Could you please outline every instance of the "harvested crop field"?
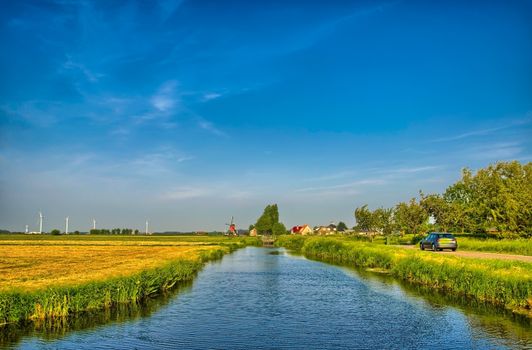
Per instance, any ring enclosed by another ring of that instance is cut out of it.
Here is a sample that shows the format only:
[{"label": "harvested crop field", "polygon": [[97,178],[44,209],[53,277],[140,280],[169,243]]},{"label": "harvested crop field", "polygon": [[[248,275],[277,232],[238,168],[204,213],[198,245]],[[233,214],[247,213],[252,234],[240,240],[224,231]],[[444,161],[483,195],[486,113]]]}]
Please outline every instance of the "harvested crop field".
[{"label": "harvested crop field", "polygon": [[199,260],[200,253],[221,248],[217,246],[185,245],[154,246],[149,244],[145,245],[124,245],[122,241],[115,245],[73,245],[68,243],[61,245],[57,241],[50,245],[0,245],[0,290],[15,289],[22,291],[29,291],[54,286],[76,286],[87,282],[107,280],[108,278],[126,276],[145,270],[159,267],[176,260]]}]

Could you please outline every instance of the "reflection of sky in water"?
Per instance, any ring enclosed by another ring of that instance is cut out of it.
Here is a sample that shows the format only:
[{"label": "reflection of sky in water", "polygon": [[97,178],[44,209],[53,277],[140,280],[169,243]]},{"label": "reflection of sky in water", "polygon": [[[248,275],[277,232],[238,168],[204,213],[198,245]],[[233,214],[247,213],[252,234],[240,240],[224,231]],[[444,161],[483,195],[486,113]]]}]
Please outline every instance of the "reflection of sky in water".
[{"label": "reflection of sky in water", "polygon": [[516,324],[501,316],[491,315],[477,315],[461,307],[449,306],[404,287],[391,279],[282,254],[276,255],[269,254],[272,250],[247,248],[224,257],[222,261],[207,265],[190,288],[182,292],[165,306],[157,308],[150,316],[69,333],[63,338],[52,341],[45,341],[37,337],[31,337],[18,344],[23,348],[86,348],[90,349],[117,348],[274,348],[322,349],[327,348],[395,348],[399,349],[418,348],[512,348],[532,345],[528,327]]}]

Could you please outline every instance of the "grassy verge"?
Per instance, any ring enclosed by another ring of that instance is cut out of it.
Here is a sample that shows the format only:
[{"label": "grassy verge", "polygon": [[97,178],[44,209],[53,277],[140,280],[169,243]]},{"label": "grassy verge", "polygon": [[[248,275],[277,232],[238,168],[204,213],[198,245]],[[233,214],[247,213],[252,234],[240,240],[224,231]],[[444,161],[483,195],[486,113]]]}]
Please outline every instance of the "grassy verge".
[{"label": "grassy verge", "polygon": [[478,239],[474,238],[458,237],[459,249],[474,251],[480,251],[500,253],[513,254],[532,256],[532,239],[500,239],[502,240],[494,239]]},{"label": "grassy verge", "polygon": [[315,237],[308,238],[288,236],[284,236],[279,238],[276,244],[298,251],[308,257],[323,261],[385,271],[398,278],[429,287],[471,297],[483,301],[499,305],[532,318],[532,264],[520,262],[472,259],[462,259],[457,257],[417,251],[399,249],[388,246],[343,240],[335,238]]},{"label": "grassy verge", "polygon": [[[196,245],[184,244],[179,246],[179,238],[172,238],[167,246],[153,245],[149,237],[144,238],[145,244],[138,245],[143,240],[133,239],[134,245],[130,246],[124,245],[128,240],[121,237],[116,244],[100,245],[70,245],[78,238],[62,237],[63,243],[54,237],[48,240],[55,244],[21,245],[11,245],[8,239],[0,240],[0,325],[25,320],[40,320],[60,318],[80,312],[110,308],[119,304],[138,303],[154,295],[165,292],[182,282],[191,280],[207,261],[221,258],[224,254],[246,245],[259,244],[252,239],[233,239],[221,238],[216,241],[210,240],[206,242],[198,239],[185,240],[185,243],[196,242]],[[37,241],[47,241],[40,236]]]},{"label": "grassy verge", "polygon": [[[532,239],[505,239],[485,238],[475,237],[465,234],[456,234],[460,250],[492,252],[497,253],[512,254],[532,256]],[[409,234],[402,237],[398,236],[394,236],[390,237],[388,243],[392,245],[402,245],[417,244],[416,236]],[[376,244],[385,244],[387,239],[383,236],[377,236],[370,242],[369,238],[365,236],[360,236],[336,236],[349,241],[366,242]]]}]

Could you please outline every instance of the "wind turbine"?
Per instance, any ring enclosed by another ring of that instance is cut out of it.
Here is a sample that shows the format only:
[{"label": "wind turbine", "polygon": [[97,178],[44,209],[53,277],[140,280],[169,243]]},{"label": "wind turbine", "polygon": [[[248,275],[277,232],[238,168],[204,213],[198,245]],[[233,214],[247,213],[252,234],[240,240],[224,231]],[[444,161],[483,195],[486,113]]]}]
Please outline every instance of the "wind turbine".
[{"label": "wind turbine", "polygon": [[68,232],[69,218],[68,215],[65,219],[65,234],[68,234]]},{"label": "wind turbine", "polygon": [[147,219],[146,221],[146,225],[145,234],[148,235],[149,229],[149,223]]},{"label": "wind turbine", "polygon": [[25,225],[25,233],[28,234],[29,232],[29,226],[27,225]]},{"label": "wind turbine", "polygon": [[97,229],[96,228],[96,219],[93,218],[93,230]]},{"label": "wind turbine", "polygon": [[42,234],[43,223],[43,219],[44,217],[41,211],[39,211],[39,234]]}]

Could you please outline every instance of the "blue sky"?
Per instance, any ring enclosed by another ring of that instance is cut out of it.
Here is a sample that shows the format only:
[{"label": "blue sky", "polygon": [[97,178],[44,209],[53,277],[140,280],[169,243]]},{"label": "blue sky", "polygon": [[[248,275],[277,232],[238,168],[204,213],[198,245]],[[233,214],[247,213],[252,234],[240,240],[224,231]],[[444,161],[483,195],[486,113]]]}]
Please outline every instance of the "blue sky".
[{"label": "blue sky", "polygon": [[313,225],[342,220],[353,226],[353,208],[368,203],[370,207],[391,206],[423,192],[441,192],[459,177],[461,167],[479,168],[500,160],[532,161],[532,5],[530,1],[435,2],[419,1],[372,2],[368,1],[95,1],[51,0],[47,1],[1,1],[0,16],[0,229],[23,230],[26,224],[36,231],[38,210],[45,214],[45,230],[64,227],[64,217],[69,215],[71,229],[87,230],[95,217],[100,227],[142,227],[148,218],[153,230],[222,229],[232,215],[243,228],[254,222],[268,202],[279,204],[281,220],[288,226],[306,223]]}]

